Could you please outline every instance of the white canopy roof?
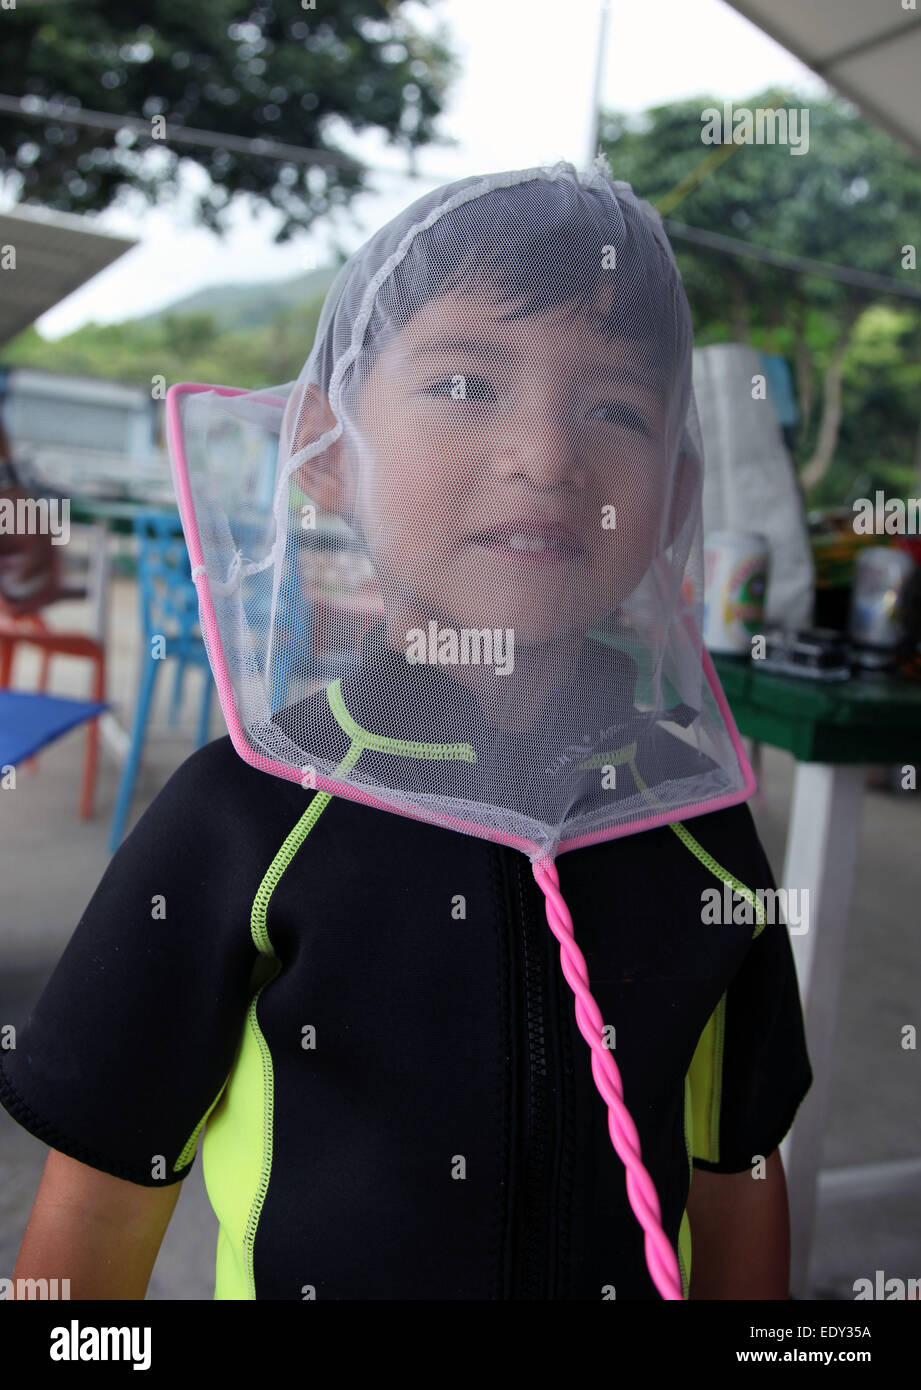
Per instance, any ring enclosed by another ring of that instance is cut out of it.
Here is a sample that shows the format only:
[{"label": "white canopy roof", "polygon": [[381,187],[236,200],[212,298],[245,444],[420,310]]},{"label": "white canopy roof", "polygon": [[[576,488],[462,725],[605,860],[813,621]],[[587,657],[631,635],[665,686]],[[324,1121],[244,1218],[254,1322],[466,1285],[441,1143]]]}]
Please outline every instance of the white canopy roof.
[{"label": "white canopy roof", "polygon": [[921,102],[918,97],[921,68],[921,10],[905,10],[897,0],[887,5],[873,4],[871,0],[725,0],[730,5],[776,40],[858,107],[868,119],[907,144],[917,159],[921,159]]},{"label": "white canopy roof", "polygon": [[15,210],[0,213],[0,248],[15,247],[15,268],[1,271],[3,291],[0,297],[0,347],[136,244],[136,240],[101,233],[89,229],[83,218],[57,213],[48,213],[19,205]]}]

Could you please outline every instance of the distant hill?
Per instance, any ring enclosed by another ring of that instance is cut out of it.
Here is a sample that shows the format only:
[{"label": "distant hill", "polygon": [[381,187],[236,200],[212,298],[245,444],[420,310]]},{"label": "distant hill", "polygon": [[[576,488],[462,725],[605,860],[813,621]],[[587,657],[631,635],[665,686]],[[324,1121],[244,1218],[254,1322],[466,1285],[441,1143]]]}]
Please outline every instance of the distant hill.
[{"label": "distant hill", "polygon": [[263,326],[273,321],[279,313],[296,305],[308,303],[325,293],[337,273],[338,266],[320,268],[285,280],[269,282],[233,283],[214,285],[192,293],[149,314],[136,317],[133,322],[139,324],[153,324],[169,316],[179,317],[194,313],[208,312],[212,315],[217,329],[222,332],[231,332]]},{"label": "distant hill", "polygon": [[43,338],[33,324],[0,350],[0,367],[26,367],[149,386],[157,378],[255,386],[291,381],[297,376],[313,344],[321,304],[339,266],[333,265],[273,283],[223,284],[199,290],[145,316],[108,324],[89,323],[53,342]]}]

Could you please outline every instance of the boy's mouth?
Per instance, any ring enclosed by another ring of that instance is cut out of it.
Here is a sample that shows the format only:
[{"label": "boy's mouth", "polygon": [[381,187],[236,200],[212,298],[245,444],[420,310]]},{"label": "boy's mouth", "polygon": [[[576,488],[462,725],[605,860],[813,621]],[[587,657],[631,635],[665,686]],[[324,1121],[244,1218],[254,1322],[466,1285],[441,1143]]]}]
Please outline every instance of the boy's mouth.
[{"label": "boy's mouth", "polygon": [[532,519],[521,518],[502,523],[471,535],[468,541],[495,550],[532,560],[543,561],[571,558],[584,552],[578,532],[563,524],[554,521],[536,522]]}]

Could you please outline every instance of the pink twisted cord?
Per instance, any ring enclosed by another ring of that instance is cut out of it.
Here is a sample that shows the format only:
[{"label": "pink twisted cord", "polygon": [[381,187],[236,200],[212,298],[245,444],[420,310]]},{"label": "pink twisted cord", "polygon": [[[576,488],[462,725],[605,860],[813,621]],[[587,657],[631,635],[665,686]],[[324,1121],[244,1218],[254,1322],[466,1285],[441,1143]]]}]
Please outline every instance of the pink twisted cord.
[{"label": "pink twisted cord", "polygon": [[571,916],[560,890],[557,869],[552,859],[547,858],[532,866],[534,875],[545,895],[548,922],[560,945],[561,968],[576,998],[575,1013],[580,1032],[591,1047],[593,1076],[598,1090],[608,1107],[608,1123],[611,1142],[626,1168],[626,1185],[630,1204],[645,1233],[645,1255],[650,1276],[664,1300],[683,1300],[680,1270],[675,1253],[662,1227],[660,1205],[654,1185],[641,1159],[641,1148],[636,1127],[623,1101],[622,1081],[611,1051],[603,1043],[603,1019],[590,990],[585,959],[575,942]]}]

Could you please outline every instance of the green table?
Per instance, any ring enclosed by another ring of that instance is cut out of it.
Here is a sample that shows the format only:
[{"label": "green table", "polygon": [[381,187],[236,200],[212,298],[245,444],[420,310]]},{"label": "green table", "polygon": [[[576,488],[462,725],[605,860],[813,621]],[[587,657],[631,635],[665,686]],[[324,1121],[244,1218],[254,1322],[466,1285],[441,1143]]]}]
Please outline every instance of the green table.
[{"label": "green table", "polygon": [[116,498],[103,496],[81,495],[71,497],[70,516],[72,522],[89,525],[104,525],[107,531],[122,534],[132,534],[135,517],[142,512],[153,511],[176,515],[178,527],[178,508],[174,500],[164,496],[145,498],[133,498],[128,496]]},{"label": "green table", "polygon": [[830,764],[921,762],[921,682],[887,676],[857,677],[841,682],[823,682],[760,671],[754,661],[714,654],[712,659],[741,734],[791,752],[798,761]]},{"label": "green table", "polygon": [[[815,1199],[827,1110],[836,1019],[850,913],[867,763],[917,765],[921,760],[921,683],[896,676],[855,677],[843,682],[821,682],[763,671],[746,657],[713,656],[713,662],[741,735],[790,751],[796,761],[791,815],[780,887],[796,891],[799,906],[807,905],[799,923],[788,927],[797,970],[814,1081],[781,1148],[787,1179],[791,1225],[791,1294],[798,1299],[809,1297],[809,1266],[815,1217]],[[872,1173],[858,1166],[836,1173],[837,1190],[866,1192],[868,1184],[895,1182],[897,1165],[875,1165]]]}]

